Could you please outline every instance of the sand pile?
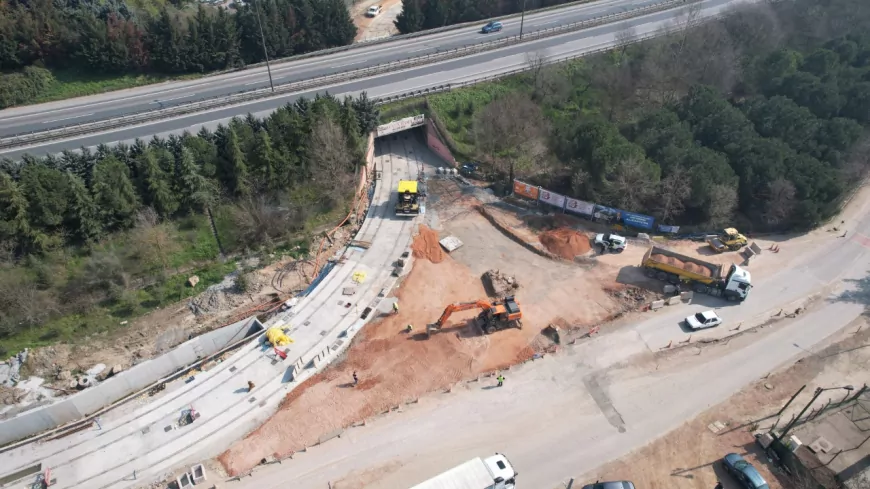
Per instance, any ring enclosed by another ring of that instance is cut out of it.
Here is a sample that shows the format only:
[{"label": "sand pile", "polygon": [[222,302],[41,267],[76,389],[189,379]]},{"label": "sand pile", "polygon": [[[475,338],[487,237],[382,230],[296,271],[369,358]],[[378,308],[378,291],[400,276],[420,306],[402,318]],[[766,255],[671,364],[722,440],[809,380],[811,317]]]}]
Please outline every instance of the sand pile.
[{"label": "sand pile", "polygon": [[414,257],[419,258],[424,258],[433,263],[440,263],[444,258],[444,252],[439,242],[439,233],[424,225],[419,226],[419,233],[415,238],[411,247]]},{"label": "sand pile", "polygon": [[559,228],[554,230],[548,231],[540,235],[539,239],[549,252],[567,260],[573,260],[574,256],[586,254],[590,249],[590,244],[587,236],[572,229],[566,228]]},{"label": "sand pile", "polygon": [[654,253],[651,258],[661,263],[665,263],[678,268],[708,277],[712,277],[712,273],[708,268],[689,262],[684,262],[676,258]]}]

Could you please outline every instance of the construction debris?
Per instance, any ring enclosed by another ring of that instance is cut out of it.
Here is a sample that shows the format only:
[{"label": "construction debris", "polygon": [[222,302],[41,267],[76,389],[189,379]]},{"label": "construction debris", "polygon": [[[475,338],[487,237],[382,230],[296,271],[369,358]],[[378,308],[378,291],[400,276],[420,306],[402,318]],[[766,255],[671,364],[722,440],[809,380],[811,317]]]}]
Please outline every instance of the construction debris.
[{"label": "construction debris", "polygon": [[521,286],[514,277],[506,274],[502,274],[499,270],[489,270],[484,273],[482,278],[484,286],[491,297],[504,297],[508,295],[514,295],[515,291]]},{"label": "construction debris", "polygon": [[190,286],[194,287],[199,283],[200,279],[197,275],[194,275],[189,277],[187,281]]},{"label": "construction debris", "polygon": [[463,242],[458,238],[453,236],[449,236],[440,240],[439,242],[444,249],[448,252],[452,252],[464,245]]}]

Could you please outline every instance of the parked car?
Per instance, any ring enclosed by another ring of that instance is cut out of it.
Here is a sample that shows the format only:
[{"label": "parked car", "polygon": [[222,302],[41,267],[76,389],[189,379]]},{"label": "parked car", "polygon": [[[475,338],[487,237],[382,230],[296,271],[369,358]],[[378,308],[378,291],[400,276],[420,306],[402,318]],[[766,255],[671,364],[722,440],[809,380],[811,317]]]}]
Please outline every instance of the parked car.
[{"label": "parked car", "polygon": [[501,22],[495,21],[491,21],[484,26],[481,30],[482,33],[487,34],[493,32],[497,32],[501,31],[503,27]]},{"label": "parked car", "polygon": [[686,317],[685,321],[686,325],[690,328],[694,330],[704,329],[719,326],[723,321],[714,311],[710,310],[702,312]]},{"label": "parked car", "polygon": [[369,17],[375,17],[381,13],[382,9],[383,8],[379,5],[374,5],[369,8],[366,12],[366,16]]},{"label": "parked car", "polygon": [[589,484],[585,485],[582,489],[636,489],[633,483],[629,481],[610,481],[608,482],[597,482],[593,484]]},{"label": "parked car", "polygon": [[741,485],[747,489],[769,489],[769,487],[756,468],[749,463],[741,455],[734,453],[729,453],[723,459],[723,466]]},{"label": "parked car", "polygon": [[628,242],[625,237],[615,234],[609,233],[605,234],[603,233],[596,235],[594,242],[595,246],[599,248],[602,254],[608,251],[615,253],[620,253],[624,251]]}]

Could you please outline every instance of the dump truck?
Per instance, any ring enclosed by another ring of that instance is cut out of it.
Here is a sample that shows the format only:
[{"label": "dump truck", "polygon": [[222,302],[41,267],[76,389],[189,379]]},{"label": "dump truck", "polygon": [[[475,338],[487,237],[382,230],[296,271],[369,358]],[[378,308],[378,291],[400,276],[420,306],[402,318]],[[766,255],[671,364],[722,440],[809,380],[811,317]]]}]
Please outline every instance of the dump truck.
[{"label": "dump truck", "polygon": [[706,241],[713,250],[719,253],[729,250],[736,251],[747,245],[747,238],[734,228],[725,228],[720,234],[707,237]]},{"label": "dump truck", "polygon": [[396,215],[401,216],[415,216],[420,214],[420,203],[419,182],[415,180],[400,180],[398,186],[398,199],[395,210]]},{"label": "dump truck", "polygon": [[480,309],[481,311],[475,319],[475,324],[486,334],[491,334],[499,330],[506,329],[511,327],[522,328],[522,313],[519,304],[513,295],[500,300],[493,301],[483,300],[450,304],[435,323],[427,324],[426,335],[430,336],[441,329],[453,313],[473,309]]},{"label": "dump truck", "polygon": [[416,485],[411,489],[515,489],[517,473],[504,455],[498,453],[485,459],[478,457],[446,471],[422,483]]},{"label": "dump truck", "polygon": [[751,275],[748,271],[734,264],[729,267],[704,261],[699,259],[680,254],[660,247],[653,246],[645,253],[641,265],[647,276],[677,285],[689,284],[694,292],[719,297],[723,297],[728,300],[741,302],[748,297],[751,287]]}]

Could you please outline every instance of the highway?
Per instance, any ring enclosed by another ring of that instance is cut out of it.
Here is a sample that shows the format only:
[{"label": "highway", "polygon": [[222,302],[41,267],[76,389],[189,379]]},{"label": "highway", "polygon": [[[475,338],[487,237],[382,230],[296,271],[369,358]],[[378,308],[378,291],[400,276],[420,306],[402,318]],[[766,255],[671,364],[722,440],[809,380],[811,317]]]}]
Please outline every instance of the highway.
[{"label": "highway", "polygon": [[[238,72],[208,77],[195,81],[167,83],[59,102],[9,109],[0,112],[0,137],[26,132],[50,129],[65,125],[106,119],[132,113],[171,106],[206,98],[212,98],[254,89],[270,87],[265,66]],[[382,43],[296,61],[276,63],[272,67],[273,82],[279,85],[372,66],[393,61],[420,56],[519,34],[521,20],[517,18],[503,21],[504,28],[500,33],[482,34],[479,29],[485,22],[477,26],[447,31],[425,36]],[[605,0],[586,5],[579,5],[527,15],[524,25],[525,33],[586,20],[656,3],[662,0]]]},{"label": "highway", "polygon": [[[60,152],[64,150],[121,142],[131,142],[138,138],[149,138],[153,135],[164,136],[185,131],[197,132],[201,126],[213,128],[233,117],[250,113],[264,117],[277,107],[302,97],[310,97],[326,91],[338,95],[354,95],[364,91],[374,98],[392,96],[445,84],[456,84],[482,77],[508,72],[528,66],[528,54],[540,54],[551,59],[560,59],[614,45],[618,33],[627,28],[633,28],[636,35],[652,35],[662,28],[671,26],[686,8],[678,8],[669,11],[657,12],[615,24],[606,25],[458,58],[348,82],[340,83],[314,90],[278,96],[227,107],[105,132],[40,143],[29,147],[0,150],[0,156],[18,160],[26,152],[35,156]],[[705,0],[700,16],[715,15],[741,0]],[[10,114],[8,123],[21,127],[30,115],[14,115]],[[26,106],[18,110],[36,110]],[[38,117],[47,117],[44,113]]]}]

